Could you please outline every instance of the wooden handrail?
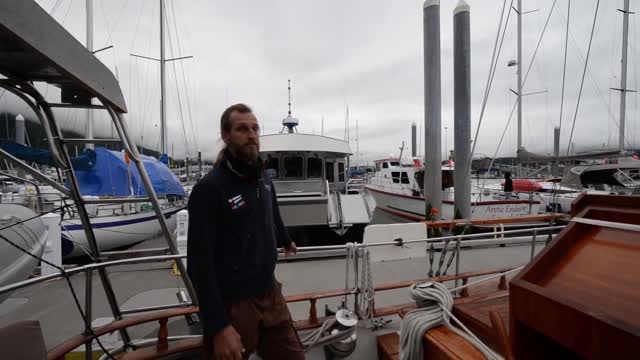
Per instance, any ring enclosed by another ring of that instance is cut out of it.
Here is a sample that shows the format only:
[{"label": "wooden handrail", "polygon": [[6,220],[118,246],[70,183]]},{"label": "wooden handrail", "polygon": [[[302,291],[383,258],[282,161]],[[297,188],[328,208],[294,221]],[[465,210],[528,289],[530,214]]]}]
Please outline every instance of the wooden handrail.
[{"label": "wooden handrail", "polygon": [[[154,321],[159,321],[158,343],[154,351],[167,355],[178,349],[182,351],[197,349],[200,345],[196,346],[197,341],[193,340],[179,343],[184,345],[171,345],[177,342],[169,342],[167,324],[169,318],[193,314],[199,311],[198,307],[192,306],[182,308],[159,311],[115,321],[95,329],[94,333],[99,336],[126,328]],[[338,297],[351,294],[349,290],[340,289],[327,291],[285,296],[286,303],[306,301],[310,302],[309,318],[305,320],[299,320],[295,322],[296,329],[302,330],[316,327],[323,323],[327,318],[318,318],[316,306],[318,299]],[[511,270],[511,268],[463,273],[457,275],[449,275],[406,281],[380,284],[374,288],[378,292],[406,288],[417,282],[430,281],[443,282],[457,280],[462,280],[464,284],[470,278],[495,274]],[[71,338],[48,352],[46,360],[63,360],[65,355],[75,349],[93,340],[92,336],[81,334]],[[412,303],[374,309],[374,317],[391,315],[416,306]],[[127,359],[147,359],[146,354],[153,351],[145,347],[144,352],[140,353],[140,357],[126,356]],[[506,284],[506,280],[501,279],[500,284]]]},{"label": "wooden handrail", "polygon": [[[116,321],[94,329],[94,333],[99,336],[133,326],[155,321],[159,321],[164,319],[196,313],[198,312],[198,307],[191,306],[184,308],[159,311]],[[92,336],[80,334],[70,339],[48,352],[47,357],[48,360],[62,360],[64,355],[78,347],[93,340]]]},{"label": "wooden handrail", "polygon": [[554,213],[549,214],[543,214],[523,216],[517,216],[505,218],[477,219],[470,220],[466,219],[441,220],[429,221],[422,221],[430,228],[442,228],[468,225],[483,225],[508,224],[530,222],[542,222],[558,220],[570,220],[568,214]]}]

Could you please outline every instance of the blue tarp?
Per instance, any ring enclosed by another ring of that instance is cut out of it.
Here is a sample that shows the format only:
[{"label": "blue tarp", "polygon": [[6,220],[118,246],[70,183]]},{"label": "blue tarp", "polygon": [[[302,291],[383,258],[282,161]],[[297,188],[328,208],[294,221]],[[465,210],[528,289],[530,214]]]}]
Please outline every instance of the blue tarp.
[{"label": "blue tarp", "polygon": [[[57,165],[54,161],[49,150],[39,149],[21,145],[12,141],[4,140],[0,140],[0,148],[1,148],[12,155],[28,162],[37,162],[35,163],[56,167]],[[88,149],[76,157],[72,157],[71,159],[74,169],[79,169],[88,170],[92,168],[96,161],[96,153],[92,150]]]},{"label": "blue tarp", "polygon": [[[104,148],[95,148],[96,159],[94,167],[89,170],[75,170],[82,195],[99,196],[109,195],[114,196],[128,196],[132,194],[138,196],[146,196],[147,194],[140,176],[133,161],[127,166],[123,152],[110,151]],[[179,180],[168,167],[153,157],[141,155],[145,169],[148,174],[157,195],[170,195],[185,196],[186,194]],[[130,173],[131,182],[128,181]]]}]

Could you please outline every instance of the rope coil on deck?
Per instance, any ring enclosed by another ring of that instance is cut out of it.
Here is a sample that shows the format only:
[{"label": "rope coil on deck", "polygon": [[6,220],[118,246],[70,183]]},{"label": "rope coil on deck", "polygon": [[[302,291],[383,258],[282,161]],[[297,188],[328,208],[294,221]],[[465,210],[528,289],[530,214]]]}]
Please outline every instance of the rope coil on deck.
[{"label": "rope coil on deck", "polygon": [[[413,284],[409,289],[410,297],[417,302],[419,308],[408,312],[401,323],[400,336],[400,360],[423,359],[423,339],[425,333],[436,326],[443,325],[472,344],[488,359],[502,359],[499,355],[495,354],[489,347],[484,344],[457,319],[450,313],[453,306],[453,297],[450,290],[443,283],[433,282]],[[462,331],[449,322],[451,318],[464,329]]]},{"label": "rope coil on deck", "polygon": [[[345,290],[355,295],[354,309],[355,313],[363,319],[369,319],[373,317],[375,290],[371,268],[370,251],[366,246],[355,243],[346,243],[346,262],[345,285]],[[347,307],[347,294],[343,301],[343,307]],[[350,273],[353,272],[353,285],[351,286],[351,278]]]}]

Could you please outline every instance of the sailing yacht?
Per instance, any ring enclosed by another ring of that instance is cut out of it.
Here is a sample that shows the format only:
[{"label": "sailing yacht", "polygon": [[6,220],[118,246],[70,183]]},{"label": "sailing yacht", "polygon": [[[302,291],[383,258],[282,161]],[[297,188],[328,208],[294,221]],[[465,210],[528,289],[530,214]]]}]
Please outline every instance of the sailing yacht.
[{"label": "sailing yacht", "polygon": [[[86,150],[72,161],[77,178],[80,193],[85,200],[92,203],[86,205],[87,210],[99,250],[111,250],[133,245],[144,240],[158,236],[162,230],[147,195],[141,176],[136,168],[129,166],[130,160],[125,152],[113,151],[92,144],[102,142],[94,139],[93,128],[93,110],[89,106],[86,110],[86,139],[73,139],[78,143],[87,143]],[[19,186],[13,191],[2,194],[2,202],[24,205],[38,212],[37,203],[45,208],[39,211],[49,211],[54,209],[61,214],[62,253],[65,258],[87,255],[91,252],[76,205],[65,206],[71,201],[54,187],[31,182],[23,181],[25,185]],[[140,158],[157,195],[162,212],[167,220],[170,232],[175,229],[175,214],[186,207],[187,194],[178,179],[162,160],[166,155],[167,134],[166,119],[165,61],[164,32],[165,13],[164,2],[160,1],[160,17],[161,109],[160,160],[149,156],[140,155]],[[18,139],[17,143],[3,142],[0,147],[18,158],[50,166],[57,166],[53,156],[49,151],[24,147],[24,141]],[[93,51],[93,11],[92,2],[88,0],[86,11],[87,30],[86,47],[89,51]]]},{"label": "sailing yacht", "polygon": [[[92,227],[100,250],[111,250],[132,245],[144,240],[157,236],[161,230],[150,203],[144,199],[147,195],[137,169],[130,167],[124,153],[97,147],[93,150],[87,150],[94,160],[90,166],[80,166],[76,163],[75,169],[81,194],[85,200],[97,202],[86,206]],[[55,211],[61,215],[62,255],[67,258],[89,254],[87,239],[76,206],[64,206],[70,202],[61,192],[51,186],[35,183],[16,186],[1,194],[0,202],[24,206],[35,212]],[[149,174],[163,211],[171,229],[175,228],[175,214],[186,206],[186,194],[179,180],[165,165],[153,157],[141,156],[145,168]],[[96,203],[103,199],[106,203]],[[126,201],[120,203],[118,199]]]}]

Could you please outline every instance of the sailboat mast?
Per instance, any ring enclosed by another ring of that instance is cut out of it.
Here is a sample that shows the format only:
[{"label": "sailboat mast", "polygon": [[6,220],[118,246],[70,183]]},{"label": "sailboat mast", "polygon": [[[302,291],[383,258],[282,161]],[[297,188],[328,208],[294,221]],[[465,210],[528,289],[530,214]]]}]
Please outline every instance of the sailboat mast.
[{"label": "sailboat mast", "polygon": [[164,21],[165,17],[164,0],[159,0],[160,6],[160,69],[161,103],[160,116],[161,114],[160,125],[161,138],[160,141],[161,144],[160,149],[161,155],[166,153],[166,94],[165,71],[165,52],[164,29]]},{"label": "sailboat mast", "polygon": [[349,124],[349,108],[348,103],[346,107],[345,122],[345,141],[349,143],[350,143]]},{"label": "sailboat mast", "polygon": [[356,152],[357,154],[356,159],[357,163],[356,165],[358,168],[359,170],[360,162],[359,144],[358,129],[358,118],[356,118]]},{"label": "sailboat mast", "polygon": [[619,138],[619,150],[624,150],[626,106],[626,94],[627,90],[626,86],[627,78],[627,55],[629,12],[629,0],[624,0],[623,21],[622,51],[621,68],[620,102],[620,115]]},{"label": "sailboat mast", "polygon": [[520,162],[518,155],[522,148],[522,19],[522,0],[518,0],[516,12],[517,12],[517,151],[516,155],[518,159],[518,166]]},{"label": "sailboat mast", "polygon": [[[93,0],[86,0],[86,47],[88,51],[93,52]],[[90,140],[93,139],[93,113],[91,109],[85,109],[86,119],[85,138]],[[94,145],[91,143],[87,143],[86,148],[89,149],[93,149]]]}]

